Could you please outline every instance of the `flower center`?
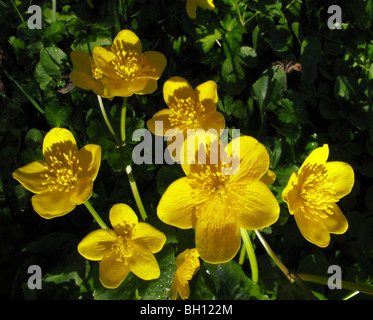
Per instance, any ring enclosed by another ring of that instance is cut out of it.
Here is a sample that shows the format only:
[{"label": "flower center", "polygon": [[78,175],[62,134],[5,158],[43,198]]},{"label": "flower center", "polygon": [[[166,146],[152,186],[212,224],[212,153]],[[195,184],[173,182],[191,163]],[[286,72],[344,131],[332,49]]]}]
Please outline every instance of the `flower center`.
[{"label": "flower center", "polygon": [[[301,203],[302,210],[307,218],[318,218],[314,217],[310,217],[307,213],[309,212],[316,215],[321,218],[327,218],[328,216],[333,214],[332,205],[339,200],[336,196],[332,182],[328,177],[327,170],[323,164],[315,164],[311,165],[309,164],[302,169],[298,177],[298,181],[303,181],[299,189],[299,193],[302,200]],[[310,210],[305,210],[304,206],[309,209]]]},{"label": "flower center", "polygon": [[131,81],[136,77],[137,73],[141,70],[142,66],[145,62],[141,54],[133,50],[129,49],[130,50],[125,50],[121,44],[120,48],[116,48],[116,51],[113,51],[117,58],[112,62],[117,75],[126,80]]},{"label": "flower center", "polygon": [[205,109],[200,103],[196,103],[191,97],[183,98],[174,97],[174,103],[170,108],[173,112],[169,117],[169,119],[171,126],[176,127],[182,130],[185,129],[200,129],[200,124],[199,119],[200,115]]},{"label": "flower center", "polygon": [[127,224],[121,229],[120,235],[117,237],[112,246],[112,250],[117,254],[117,261],[124,262],[126,265],[127,263],[126,259],[132,256],[134,252],[134,243],[132,240],[132,236],[134,232],[134,226],[131,226]]},{"label": "flower center", "polygon": [[76,153],[71,149],[67,151],[62,149],[61,147],[57,145],[50,156],[46,159],[48,164],[45,168],[49,171],[42,176],[47,179],[43,184],[48,186],[49,191],[57,190],[60,191],[68,192],[75,187],[75,183],[78,179],[78,175],[82,169],[79,165],[79,160]]},{"label": "flower center", "polygon": [[104,76],[103,72],[97,67],[96,66],[92,68],[92,76],[95,80],[99,80],[103,78]]}]

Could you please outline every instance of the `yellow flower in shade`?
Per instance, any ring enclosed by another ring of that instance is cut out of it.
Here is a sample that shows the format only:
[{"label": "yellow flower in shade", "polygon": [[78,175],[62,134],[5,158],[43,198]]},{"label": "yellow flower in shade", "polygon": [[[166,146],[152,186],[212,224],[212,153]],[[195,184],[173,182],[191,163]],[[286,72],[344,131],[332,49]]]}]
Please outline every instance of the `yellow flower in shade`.
[{"label": "yellow flower in shade", "polygon": [[93,183],[97,175],[101,162],[101,148],[99,145],[89,144],[78,150],[74,136],[69,130],[62,128],[53,128],[48,132],[43,141],[42,150],[45,160],[35,161],[18,169],[13,172],[13,177],[19,182],[28,190],[36,194],[31,199],[34,210],[42,217],[48,219],[64,215],[72,211],[76,206],[81,204],[88,200],[91,196],[93,187]]},{"label": "yellow flower in shade", "polygon": [[[234,139],[226,146],[220,142],[218,136],[208,132],[196,131],[195,135],[189,135],[184,144],[183,151],[187,145],[196,145],[195,151],[190,148],[181,156],[182,162],[182,168],[186,176],[175,181],[167,188],[162,197],[157,208],[157,213],[160,219],[167,224],[183,229],[195,228],[195,239],[196,247],[202,259],[210,263],[223,263],[232,259],[240,248],[241,243],[240,228],[253,230],[264,228],[276,222],[279,216],[279,205],[274,196],[266,184],[260,180],[267,173],[269,166],[269,156],[265,147],[252,137],[244,136]],[[207,142],[195,144],[197,138]],[[200,151],[205,149],[204,156],[199,157]]]},{"label": "yellow flower in shade", "polygon": [[135,213],[127,204],[115,204],[110,210],[109,217],[113,229],[102,229],[96,230],[88,234],[78,245],[78,251],[84,258],[94,261],[101,261],[99,268],[99,274],[100,280],[103,286],[110,289],[117,288],[124,280],[130,271],[143,280],[150,280],[157,279],[160,275],[160,270],[154,254],[160,251],[163,247],[167,237],[148,223],[139,222]]},{"label": "yellow flower in shade", "polygon": [[[217,88],[217,84],[211,80],[203,83],[193,89],[187,80],[180,77],[172,77],[166,81],[163,87],[163,94],[165,102],[169,108],[157,112],[147,123],[148,129],[154,134],[160,136],[165,136],[169,137],[169,143],[171,143],[172,137],[178,134],[183,134],[183,139],[176,140],[173,144],[180,144],[174,148],[179,150],[185,138],[188,129],[201,129],[205,130],[214,129],[219,133],[220,130],[225,128],[225,121],[224,117],[220,112],[216,111],[218,99]],[[178,154],[173,154],[174,158],[178,160]]]},{"label": "yellow flower in shade", "polygon": [[77,87],[88,90],[92,90],[96,94],[102,96],[102,97],[111,99],[114,97],[106,96],[104,93],[104,87],[102,79],[105,77],[101,70],[97,67],[92,58],[89,54],[81,50],[80,50],[70,52],[70,57],[74,67],[75,71],[71,72],[69,76],[70,79]]},{"label": "yellow flower in shade", "polygon": [[348,228],[348,224],[347,220],[336,203],[343,197],[350,192],[354,184],[354,172],[350,165],[344,162],[334,161],[327,162],[329,154],[329,148],[326,144],[321,147],[314,150],[306,159],[297,173],[292,173],[287,185],[284,189],[282,195],[283,200],[287,203],[291,214],[294,215],[295,220],[303,236],[310,242],[320,247],[327,247],[330,241],[330,233],[339,234],[343,234]]},{"label": "yellow flower in shade", "polygon": [[93,59],[95,64],[99,70],[98,76],[102,76],[102,80],[104,88],[104,95],[111,97],[117,96],[124,97],[128,97],[134,94],[142,95],[154,92],[157,88],[157,81],[165,69],[167,62],[165,56],[159,52],[153,51],[142,52],[142,45],[139,39],[135,33],[129,30],[122,30],[116,36],[111,47],[102,47],[96,46],[93,50]]},{"label": "yellow flower in shade", "polygon": [[198,271],[200,267],[199,255],[197,249],[187,249],[178,255],[176,259],[176,265],[177,269],[174,279],[172,283],[172,299],[176,301],[178,293],[183,300],[188,299],[190,294],[189,282],[192,278]]},{"label": "yellow flower in shade", "polygon": [[198,6],[204,9],[213,10],[215,9],[215,5],[213,4],[213,0],[187,0],[186,6],[186,10],[188,15],[191,19],[195,19],[196,18],[196,14],[197,6]]}]

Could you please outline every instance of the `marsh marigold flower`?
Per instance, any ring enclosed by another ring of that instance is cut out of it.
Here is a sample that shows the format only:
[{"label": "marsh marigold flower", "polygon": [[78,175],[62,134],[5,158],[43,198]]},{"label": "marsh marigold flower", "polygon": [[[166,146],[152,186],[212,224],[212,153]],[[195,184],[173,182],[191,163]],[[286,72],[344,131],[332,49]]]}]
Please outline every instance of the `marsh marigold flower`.
[{"label": "marsh marigold flower", "polygon": [[199,255],[197,249],[193,248],[194,249],[187,249],[178,255],[176,259],[176,264],[177,270],[175,273],[174,279],[172,283],[172,299],[176,301],[178,293],[182,299],[188,299],[190,294],[189,282],[192,278],[198,271],[200,267]]},{"label": "marsh marigold flower", "polygon": [[327,162],[329,154],[329,148],[326,144],[311,152],[302,165],[297,174],[292,172],[287,185],[284,189],[282,195],[283,200],[287,203],[291,214],[294,215],[295,220],[303,236],[310,242],[320,247],[327,247],[330,241],[330,233],[339,234],[343,234],[348,228],[348,222],[336,203],[350,192],[354,184],[354,172],[350,165],[344,162],[334,161]]},{"label": "marsh marigold flower", "polygon": [[196,14],[197,6],[198,6],[204,9],[213,10],[215,9],[215,5],[213,4],[213,0],[187,0],[186,6],[186,10],[188,15],[191,19],[196,19]]},{"label": "marsh marigold flower", "polygon": [[100,69],[98,68],[90,55],[84,51],[80,50],[70,52],[70,58],[72,62],[75,69],[74,71],[70,73],[69,78],[77,87],[88,90],[92,90],[96,94],[105,98],[111,99],[114,97],[107,96],[105,95],[103,81],[104,75]]},{"label": "marsh marigold flower", "polygon": [[167,237],[148,223],[139,222],[135,213],[127,204],[115,204],[110,210],[109,217],[113,229],[102,229],[96,230],[88,234],[78,245],[78,251],[85,259],[96,261],[101,261],[99,268],[99,275],[102,285],[107,288],[113,289],[118,287],[124,280],[130,271],[143,280],[152,280],[160,277],[160,269],[154,254],[160,251],[163,247]]},{"label": "marsh marigold flower", "polygon": [[35,211],[42,217],[48,219],[64,215],[72,211],[76,206],[81,204],[88,200],[91,196],[93,187],[93,183],[97,175],[101,162],[101,148],[99,145],[89,144],[78,150],[75,138],[69,130],[62,128],[53,128],[48,132],[43,141],[42,150],[45,159],[33,162],[18,169],[13,172],[13,177],[19,182],[28,190],[36,194],[31,199],[32,205]]},{"label": "marsh marigold flower", "polygon": [[96,65],[102,73],[103,77],[102,80],[104,87],[104,94],[107,96],[113,96],[128,97],[134,94],[142,95],[154,92],[157,88],[157,81],[165,69],[167,62],[165,56],[161,53],[153,51],[142,52],[142,45],[140,40],[135,33],[129,30],[122,30],[116,36],[111,47],[94,47],[93,52],[93,59]]},{"label": "marsh marigold flower", "polygon": [[[279,216],[279,205],[269,188],[261,179],[267,173],[269,166],[269,156],[266,148],[255,139],[248,136],[242,136],[232,140],[227,146],[220,142],[218,136],[208,132],[196,131],[195,136],[191,135],[186,139],[183,149],[189,145],[195,145],[195,138],[205,137],[206,144],[198,142],[194,151],[188,148],[182,157],[182,168],[186,176],[175,181],[167,188],[162,197],[157,208],[157,213],[160,219],[167,224],[183,229],[195,228],[195,239],[196,247],[202,259],[210,263],[223,263],[232,259],[240,248],[241,243],[240,228],[253,230],[264,228],[276,222]],[[200,150],[205,150],[205,159],[199,160]]]},{"label": "marsh marigold flower", "polygon": [[70,78],[79,88],[92,90],[99,95],[111,99],[116,96],[123,97],[128,97],[134,94],[142,95],[154,92],[157,88],[157,82],[166,67],[167,62],[165,56],[161,53],[153,51],[142,52],[142,45],[140,40],[135,33],[129,30],[121,30],[113,40],[112,46],[103,47],[97,46],[93,48],[93,58],[82,51],[73,51],[71,54],[71,59],[76,70],[70,74]]},{"label": "marsh marigold flower", "polygon": [[[166,81],[163,87],[163,92],[164,100],[169,108],[157,112],[147,123],[148,129],[154,134],[160,136],[165,136],[169,137],[169,142],[172,141],[171,137],[181,134],[184,136],[179,141],[177,148],[180,148],[187,135],[187,130],[192,129],[196,130],[201,129],[206,130],[213,129],[218,131],[225,128],[225,121],[224,117],[220,112],[216,111],[218,102],[217,85],[214,81],[210,80],[203,83],[193,89],[187,80],[180,77],[172,77]],[[173,154],[175,159],[178,159],[178,154]]]}]

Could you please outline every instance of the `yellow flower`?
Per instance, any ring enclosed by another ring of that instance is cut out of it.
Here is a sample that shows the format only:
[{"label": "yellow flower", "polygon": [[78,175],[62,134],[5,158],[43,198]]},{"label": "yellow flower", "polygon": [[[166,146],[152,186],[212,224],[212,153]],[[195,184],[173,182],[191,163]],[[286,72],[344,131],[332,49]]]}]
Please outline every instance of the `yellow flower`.
[{"label": "yellow flower", "polygon": [[100,280],[103,286],[110,289],[117,288],[124,280],[130,271],[144,280],[152,280],[160,277],[160,270],[154,254],[160,251],[164,246],[166,239],[165,235],[147,223],[139,222],[135,213],[128,205],[120,203],[115,205],[110,209],[109,218],[113,229],[102,229],[96,230],[88,234],[78,245],[78,251],[84,258],[94,261],[101,261],[99,268],[99,274]]},{"label": "yellow flower", "polygon": [[42,217],[48,219],[64,215],[72,211],[76,205],[80,205],[86,201],[91,197],[93,186],[93,182],[97,176],[101,161],[101,147],[94,144],[89,144],[78,150],[74,136],[69,130],[62,128],[53,128],[48,132],[43,141],[42,150],[45,160],[35,161],[18,169],[13,172],[13,177],[19,182],[28,190],[36,194],[31,199],[32,205],[35,211]]},{"label": "yellow flower", "polygon": [[[220,130],[225,128],[225,121],[224,117],[220,112],[216,111],[218,99],[217,88],[217,84],[211,80],[203,83],[193,89],[186,79],[179,77],[172,77],[165,82],[163,89],[163,93],[164,99],[169,109],[164,109],[156,113],[147,123],[148,129],[155,135],[171,137],[177,134],[183,134],[183,138],[174,142],[174,144],[179,144],[173,147],[178,151],[187,135],[187,129],[201,129],[205,130],[214,129],[219,133]],[[178,159],[178,154],[172,154],[176,162]],[[172,139],[169,138],[168,142],[171,143]]]},{"label": "yellow flower", "polygon": [[[269,156],[265,147],[252,137],[244,136],[234,139],[224,148],[218,137],[209,132],[196,131],[195,135],[191,135],[186,139],[183,150],[186,146],[195,144],[195,138],[204,138],[206,142],[194,150],[187,149],[187,153],[181,156],[183,160],[182,168],[186,175],[172,183],[166,190],[161,199],[157,208],[157,213],[160,219],[167,224],[183,229],[195,228],[195,239],[196,247],[202,259],[210,263],[223,263],[232,259],[240,248],[241,243],[240,228],[253,230],[263,228],[275,223],[279,216],[279,206],[277,201],[266,184],[260,180],[267,172],[269,167]],[[204,165],[198,154],[202,150],[206,150],[205,154],[206,160]],[[195,163],[191,163],[194,157]]]},{"label": "yellow flower", "polygon": [[149,94],[153,92],[157,89],[157,82],[166,66],[167,62],[165,56],[159,52],[153,51],[142,52],[142,45],[140,40],[135,33],[129,30],[122,30],[116,36],[111,47],[102,47],[96,46],[93,50],[93,59],[95,64],[102,74],[102,80],[104,88],[104,95],[111,97],[115,96],[128,97],[134,94],[142,95],[143,94]]},{"label": "yellow flower", "polygon": [[70,57],[74,67],[75,71],[71,72],[69,76],[70,79],[77,87],[88,90],[92,90],[96,94],[102,96],[102,97],[111,99],[114,97],[106,96],[104,93],[104,87],[102,79],[104,78],[104,75],[100,69],[96,65],[93,60],[89,55],[89,54],[81,50],[77,50],[70,53]]},{"label": "yellow flower", "polygon": [[213,0],[187,0],[186,6],[186,10],[188,15],[191,19],[195,19],[196,17],[196,12],[197,6],[198,6],[204,9],[213,10],[215,9],[215,5],[213,4]]},{"label": "yellow flower", "polygon": [[188,281],[190,281],[195,274],[196,274],[200,267],[199,256],[197,249],[187,249],[178,255],[176,259],[176,265],[177,269],[174,279],[172,283],[172,299],[175,300],[177,299],[178,292],[182,299],[188,299],[190,294],[190,290]]},{"label": "yellow flower", "polygon": [[310,242],[320,247],[327,247],[330,241],[330,233],[339,234],[343,234],[348,228],[348,224],[347,220],[336,203],[343,197],[350,192],[354,184],[354,172],[350,165],[346,163],[337,161],[327,162],[329,154],[329,148],[326,144],[321,147],[314,150],[306,159],[297,174],[293,172],[282,194],[282,198],[288,205],[290,213],[294,216],[296,222],[303,236]]},{"label": "yellow flower", "polygon": [[[224,117],[220,112],[216,111],[218,99],[217,88],[217,84],[212,80],[205,82],[193,89],[186,79],[179,77],[172,77],[165,82],[163,89],[163,93],[164,99],[169,109],[164,109],[156,113],[147,123],[149,130],[155,134],[162,136],[166,134],[174,134],[173,128],[185,133],[187,129],[202,129],[206,130],[214,128],[218,131],[225,128],[225,121]],[[157,130],[156,121],[162,121],[162,130]]]}]

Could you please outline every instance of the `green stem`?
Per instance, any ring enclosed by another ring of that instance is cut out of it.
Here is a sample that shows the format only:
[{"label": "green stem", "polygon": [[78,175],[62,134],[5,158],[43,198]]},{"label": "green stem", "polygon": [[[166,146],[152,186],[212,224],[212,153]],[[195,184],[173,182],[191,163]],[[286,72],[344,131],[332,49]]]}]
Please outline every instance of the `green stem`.
[{"label": "green stem", "polygon": [[261,234],[258,230],[255,230],[255,232],[263,246],[267,252],[268,254],[279,268],[285,275],[291,281],[290,274],[287,268],[281,261],[273,251],[268,244]]},{"label": "green stem", "polygon": [[121,142],[122,140],[121,146],[125,146],[126,144],[126,117],[127,103],[127,99],[126,96],[123,100],[121,112]]},{"label": "green stem", "polygon": [[133,173],[131,165],[126,166],[126,170],[128,177],[131,189],[137,206],[143,221],[144,221],[147,219],[147,215],[141,199]]},{"label": "green stem", "polygon": [[238,14],[239,18],[241,24],[244,25],[244,23],[241,13],[239,9],[239,7],[236,0],[234,0],[234,5]]},{"label": "green stem", "polygon": [[252,279],[254,283],[258,282],[258,267],[255,253],[248,233],[246,229],[241,228],[240,230],[242,239],[247,253],[249,258],[250,265],[252,273]]},{"label": "green stem", "polygon": [[44,111],[40,106],[23,88],[17,81],[13,78],[4,70],[6,75],[14,82],[21,91],[28,99],[32,104],[40,113],[44,114]]},{"label": "green stem", "polygon": [[106,124],[109,130],[113,136],[115,140],[119,147],[121,144],[116,135],[111,125],[106,113],[101,96],[97,95],[98,100],[100,108],[102,114]]},{"label": "green stem", "polygon": [[102,229],[108,229],[108,228],[105,223],[98,214],[89,201],[87,200],[84,204],[95,220],[99,225]]},{"label": "green stem", "polygon": [[[373,287],[354,283],[352,282],[342,280],[341,282],[343,290],[344,289],[355,291],[359,291],[359,292],[368,294],[373,295]],[[302,280],[304,281],[322,284],[327,285],[328,283],[329,278],[327,277],[313,275],[307,274],[297,273],[296,275]]]},{"label": "green stem", "polygon": [[56,20],[56,0],[52,0],[52,22],[55,22]]},{"label": "green stem", "polygon": [[312,293],[310,289],[306,286],[298,276],[294,274],[290,274],[289,270],[287,268],[281,261],[273,251],[261,234],[258,230],[255,230],[256,233],[263,246],[269,255],[275,263],[288,279],[291,283],[296,283],[304,293],[307,298],[312,300],[317,298],[312,294]]},{"label": "green stem", "polygon": [[18,8],[14,2],[15,1],[11,0],[12,3],[22,22],[24,22],[25,21],[23,17],[18,9]]}]

